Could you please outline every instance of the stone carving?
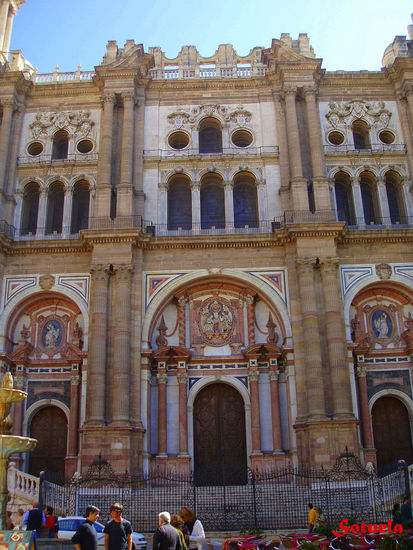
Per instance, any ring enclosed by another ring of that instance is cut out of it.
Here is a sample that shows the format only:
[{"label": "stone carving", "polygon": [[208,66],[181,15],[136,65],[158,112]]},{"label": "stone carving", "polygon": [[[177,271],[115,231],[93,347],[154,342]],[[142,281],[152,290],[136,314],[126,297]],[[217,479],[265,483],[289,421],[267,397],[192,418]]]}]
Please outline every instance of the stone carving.
[{"label": "stone carving", "polygon": [[157,346],[160,348],[168,345],[168,341],[165,336],[168,329],[168,328],[165,323],[164,316],[162,315],[160,323],[158,327],[158,331],[159,333],[155,340]]},{"label": "stone carving", "polygon": [[384,338],[388,338],[392,335],[393,324],[391,319],[389,315],[386,311],[380,309],[375,311],[372,317],[371,322],[373,332],[376,337],[380,339]]},{"label": "stone carving", "polygon": [[208,104],[194,107],[189,112],[179,109],[168,115],[168,122],[173,128],[180,129],[189,129],[197,125],[202,118],[216,116],[225,122],[229,124],[230,128],[241,127],[251,127],[251,123],[252,113],[244,109],[243,105],[238,105],[234,110],[230,111],[228,107],[216,104]]},{"label": "stone carving", "polygon": [[335,128],[348,127],[357,119],[363,119],[371,126],[378,128],[383,128],[388,127],[392,113],[386,109],[384,101],[373,101],[353,100],[345,102],[329,102],[330,109],[326,117],[331,126]]},{"label": "stone carving", "polygon": [[35,116],[35,120],[29,126],[33,136],[33,138],[37,139],[43,136],[48,137],[52,135],[58,130],[64,129],[68,132],[70,136],[84,137],[88,136],[92,133],[92,129],[95,124],[90,118],[91,111],[83,110],[81,111],[73,111],[38,113]]},{"label": "stone carving", "polygon": [[392,273],[392,269],[390,265],[383,263],[375,266],[375,270],[378,277],[382,280],[386,280],[391,278]]},{"label": "stone carving", "polygon": [[266,325],[267,330],[268,328],[267,342],[272,344],[276,344],[278,341],[279,337],[275,330],[277,325],[274,322],[272,318],[271,312],[269,312],[269,316],[268,321]]},{"label": "stone carving", "polygon": [[50,290],[53,286],[55,283],[55,278],[51,275],[43,275],[39,277],[39,286],[44,290]]},{"label": "stone carving", "polygon": [[198,316],[198,324],[201,335],[205,343],[214,346],[221,346],[225,344],[230,340],[234,327],[234,318],[231,306],[227,301],[222,298],[214,297],[206,300],[199,309]]}]

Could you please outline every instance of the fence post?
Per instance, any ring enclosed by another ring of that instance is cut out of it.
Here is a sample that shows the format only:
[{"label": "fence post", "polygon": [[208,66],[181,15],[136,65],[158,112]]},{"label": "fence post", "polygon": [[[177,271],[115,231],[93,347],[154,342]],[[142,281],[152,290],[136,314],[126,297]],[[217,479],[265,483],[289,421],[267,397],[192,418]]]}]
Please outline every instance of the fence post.
[{"label": "fence post", "polygon": [[401,459],[398,462],[398,468],[399,470],[403,470],[404,476],[405,492],[405,496],[408,496],[410,499],[410,494],[411,494],[409,478],[408,466],[405,460]]},{"label": "fence post", "polygon": [[47,501],[48,500],[44,498],[43,492],[45,489],[45,484],[44,484],[46,476],[46,472],[45,471],[41,471],[39,475],[39,509],[43,511],[43,502]]},{"label": "fence post", "polygon": [[257,510],[256,491],[255,476],[254,472],[250,469],[252,482],[253,492],[253,503],[254,523],[254,527],[257,531],[258,528],[257,521]]}]

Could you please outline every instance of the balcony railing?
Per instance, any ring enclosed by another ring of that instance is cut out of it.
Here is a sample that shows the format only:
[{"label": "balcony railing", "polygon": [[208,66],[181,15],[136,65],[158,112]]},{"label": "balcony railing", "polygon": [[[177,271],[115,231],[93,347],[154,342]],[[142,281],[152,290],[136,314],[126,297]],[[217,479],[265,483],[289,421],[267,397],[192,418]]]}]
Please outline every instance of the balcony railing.
[{"label": "balcony railing", "polygon": [[76,72],[58,72],[58,66],[53,73],[40,74],[34,73],[32,79],[35,84],[46,84],[58,82],[81,81],[90,81],[97,74],[93,71],[81,71],[79,67]]},{"label": "balcony railing", "polygon": [[144,232],[156,236],[192,236],[199,235],[203,236],[212,235],[224,235],[270,233],[277,229],[281,229],[284,225],[284,219],[281,217],[256,223],[246,224],[237,227],[228,225],[222,226],[223,224],[218,222],[215,226],[211,224],[174,223],[172,224],[155,224],[149,221],[144,221]]},{"label": "balcony railing", "polygon": [[18,165],[43,165],[63,163],[65,164],[70,163],[96,163],[98,159],[98,153],[97,152],[93,153],[78,153],[68,154],[66,158],[52,158],[52,154],[44,154],[33,156],[18,156]]},{"label": "balcony railing", "polygon": [[142,217],[138,215],[133,215],[129,216],[119,216],[114,218],[106,217],[93,217],[89,218],[89,229],[94,230],[99,230],[130,229],[139,229],[143,227]]},{"label": "balcony railing", "polygon": [[278,156],[279,152],[278,146],[261,146],[259,147],[245,147],[247,148],[233,147],[223,148],[221,152],[210,152],[202,153],[197,149],[192,148],[179,150],[164,150],[160,149],[148,150],[144,150],[143,154],[145,159],[167,159],[176,158],[199,157],[203,158],[208,156],[219,157],[255,157]]},{"label": "balcony railing", "polygon": [[324,150],[326,155],[360,155],[383,154],[402,154],[406,153],[406,148],[405,144],[374,144],[367,148],[361,148],[357,149],[354,145],[350,144],[344,145],[325,145]]},{"label": "balcony railing", "polygon": [[341,220],[346,222],[350,230],[388,230],[409,229],[413,227],[413,216],[399,216],[391,218],[389,217],[377,217],[371,220],[366,220],[362,218],[351,218],[347,219],[343,216],[338,216],[344,219]]},{"label": "balcony railing", "polygon": [[149,71],[151,78],[155,80],[196,79],[195,78],[207,79],[216,78],[245,78],[259,76],[265,76],[266,72],[266,67],[262,66],[262,67],[255,66],[255,67],[234,66],[234,67],[225,68],[209,67],[199,67],[199,70],[191,69],[180,69],[176,67],[172,68],[165,67],[164,69],[158,68],[154,68]]}]

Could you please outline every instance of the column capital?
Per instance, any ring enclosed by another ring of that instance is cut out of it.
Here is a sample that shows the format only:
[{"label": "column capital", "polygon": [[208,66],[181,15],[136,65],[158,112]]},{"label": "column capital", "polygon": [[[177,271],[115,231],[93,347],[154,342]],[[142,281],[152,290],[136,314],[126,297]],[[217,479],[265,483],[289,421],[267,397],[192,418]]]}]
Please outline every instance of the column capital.
[{"label": "column capital", "polygon": [[190,182],[190,186],[192,191],[199,191],[200,189],[201,184],[200,181],[195,181],[197,180]]},{"label": "column capital", "polygon": [[10,109],[15,109],[16,103],[16,101],[14,97],[4,97],[6,98],[1,98],[1,102],[0,100],[2,106],[7,108]]},{"label": "column capital", "polygon": [[367,372],[367,368],[365,364],[358,364],[356,368],[356,374],[358,378],[366,377]]},{"label": "column capital", "polygon": [[229,180],[225,180],[223,183],[225,190],[232,190],[234,185],[233,181]]},{"label": "column capital", "polygon": [[136,101],[134,91],[130,90],[128,90],[123,92],[122,93],[122,98],[124,102],[131,102],[135,103]]},{"label": "column capital", "polygon": [[269,377],[270,381],[275,381],[277,382],[279,378],[280,372],[277,368],[276,370],[271,370],[269,374]]},{"label": "column capital", "polygon": [[251,370],[253,371],[249,371],[248,376],[250,383],[253,382],[258,382],[260,374],[258,370]]},{"label": "column capital", "polygon": [[281,93],[281,98],[282,96],[284,100],[285,99],[289,97],[291,98],[292,97],[295,99],[297,92],[297,87],[293,85],[285,85],[282,90]]},{"label": "column capital", "polygon": [[122,280],[126,281],[130,280],[130,278],[134,271],[134,266],[126,264],[120,264],[118,265],[114,265],[113,268],[113,272],[115,275],[117,280]]},{"label": "column capital", "polygon": [[177,376],[178,384],[182,384],[185,385],[187,384],[188,376],[187,374],[182,372],[183,373],[178,373]]},{"label": "column capital", "polygon": [[360,185],[360,176],[356,175],[358,176],[352,176],[350,177],[350,181],[352,186]]},{"label": "column capital", "polygon": [[317,258],[311,257],[307,257],[309,258],[297,258],[296,260],[296,264],[300,270],[305,271],[312,271],[317,261]]},{"label": "column capital", "polygon": [[303,95],[306,100],[309,96],[309,98],[314,97],[314,99],[316,98],[318,91],[318,89],[314,86],[307,86],[303,88]]},{"label": "column capital", "polygon": [[91,266],[90,270],[93,280],[98,281],[105,281],[108,279],[110,271],[110,266],[107,264],[97,264]]},{"label": "column capital", "polygon": [[167,384],[167,382],[168,376],[166,372],[158,372],[156,376],[157,381],[158,385],[161,384]]},{"label": "column capital", "polygon": [[339,258],[336,256],[332,257],[330,257],[322,258],[320,264],[323,270],[326,271],[330,269],[336,271],[338,266],[339,266]]},{"label": "column capital", "polygon": [[79,386],[80,382],[80,376],[78,375],[74,375],[76,376],[72,376],[70,382],[71,382],[71,386]]},{"label": "column capital", "polygon": [[101,101],[102,105],[108,104],[112,104],[113,105],[115,101],[115,94],[110,92],[104,92],[101,97]]}]

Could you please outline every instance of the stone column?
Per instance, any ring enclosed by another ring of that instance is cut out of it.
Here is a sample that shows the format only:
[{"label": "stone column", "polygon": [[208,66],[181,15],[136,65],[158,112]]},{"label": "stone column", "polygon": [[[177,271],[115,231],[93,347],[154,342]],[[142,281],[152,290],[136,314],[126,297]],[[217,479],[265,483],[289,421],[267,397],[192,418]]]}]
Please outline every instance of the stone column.
[{"label": "stone column", "polygon": [[284,93],[286,109],[287,137],[291,176],[292,204],[294,210],[309,210],[309,206],[307,188],[307,180],[303,177],[302,166],[302,161],[300,143],[300,138],[297,119],[296,106],[296,87],[286,89]]},{"label": "stone column", "polygon": [[396,99],[399,118],[403,136],[403,140],[406,145],[408,166],[410,174],[413,173],[413,137],[411,129],[413,126],[413,117],[409,115],[413,110],[409,112],[409,105],[407,97],[408,95],[413,96],[413,87],[408,87],[406,94],[402,93],[396,93]]},{"label": "stone column", "polygon": [[[260,420],[259,399],[258,386],[259,374],[258,369],[253,367],[253,370],[250,370],[248,374],[249,380],[250,389],[251,411],[251,424],[252,446],[252,454],[261,454]],[[252,366],[250,360],[250,368]]]},{"label": "stone column", "polygon": [[377,179],[378,194],[379,200],[379,207],[381,219],[381,223],[387,225],[391,225],[391,220],[387,194],[385,180],[381,177]]},{"label": "stone column", "polygon": [[274,92],[274,104],[277,135],[277,139],[279,150],[279,160],[280,170],[281,188],[289,187],[290,178],[289,155],[288,147],[285,115],[279,92]]},{"label": "stone column", "polygon": [[356,221],[355,219],[356,225],[364,225],[365,223],[363,204],[360,185],[360,180],[357,176],[353,178],[351,178],[352,193],[353,201],[355,211]]},{"label": "stone column", "polygon": [[299,286],[299,290],[301,301],[302,319],[302,323],[304,339],[304,344],[306,351],[306,379],[308,410],[308,420],[323,420],[326,418],[322,371],[322,360],[319,333],[317,302],[315,292],[314,269],[313,260],[309,259],[297,259]]},{"label": "stone column", "polygon": [[112,423],[117,426],[130,424],[129,418],[130,356],[130,332],[131,328],[130,324],[131,318],[130,312],[131,286],[131,276],[133,271],[133,267],[129,265],[120,265],[115,267],[114,290],[115,317],[113,328],[113,351],[114,363],[112,366],[115,372],[112,396]]},{"label": "stone column", "polygon": [[[2,47],[2,51],[4,52],[8,52],[10,48],[11,34],[12,32],[13,20],[16,14],[16,11],[14,7],[10,5],[10,7],[8,13],[5,32],[3,45]],[[3,0],[4,3],[5,0]]]},{"label": "stone column", "polygon": [[[22,428],[24,413],[24,406],[23,402],[15,402],[13,409],[13,420],[12,431],[13,435],[24,435],[22,432]],[[27,379],[26,366],[22,365],[16,365],[19,371],[19,373],[14,376],[14,388],[18,390],[27,391]]]},{"label": "stone column", "polygon": [[182,297],[177,300],[178,329],[179,341],[179,347],[186,347],[186,308],[187,298]]},{"label": "stone column", "polygon": [[358,392],[360,404],[360,418],[362,431],[363,443],[363,448],[371,449],[374,447],[373,442],[373,438],[368,401],[367,383],[366,378],[367,370],[365,364],[358,364],[356,372],[357,378]]},{"label": "stone column", "polygon": [[41,236],[45,234],[46,225],[47,203],[47,189],[41,187],[40,191],[39,204],[37,220],[37,228],[36,235]]},{"label": "stone column", "polygon": [[167,457],[167,397],[166,393],[167,383],[166,363],[158,363],[158,372],[157,376],[158,392],[158,443],[157,456],[162,457]]},{"label": "stone column", "polygon": [[178,421],[179,437],[179,456],[188,456],[188,431],[187,408],[187,383],[188,377],[186,371],[186,367],[185,362],[180,362],[179,365],[177,377],[179,389],[179,417]]},{"label": "stone column", "polygon": [[133,177],[134,145],[134,110],[135,100],[133,91],[129,91],[122,94],[123,98],[123,117],[121,161],[120,182],[117,188],[117,216],[129,216],[133,214],[133,192],[132,181]]},{"label": "stone column", "polygon": [[274,452],[282,452],[281,418],[280,417],[279,395],[278,380],[279,376],[279,372],[277,368],[271,369],[269,374],[270,384],[271,408],[272,429],[273,449]]},{"label": "stone column", "polygon": [[192,224],[195,229],[200,229],[201,217],[200,193],[200,181],[191,181],[192,203]]},{"label": "stone column", "polygon": [[24,103],[17,103],[13,119],[13,128],[11,140],[11,144],[9,148],[8,156],[9,160],[8,179],[5,179],[4,188],[7,198],[8,204],[7,209],[7,213],[3,215],[3,218],[9,221],[13,220],[13,212],[15,208],[14,196],[16,191],[16,179],[17,161],[24,117]]},{"label": "stone column", "polygon": [[2,0],[0,6],[0,50],[4,56],[5,60],[7,57],[7,51],[5,47],[5,43],[6,31],[8,19],[8,15],[10,7],[10,0]]},{"label": "stone column", "polygon": [[412,217],[413,219],[413,207],[412,198],[409,190],[411,186],[411,183],[407,180],[402,180],[402,190],[404,201],[406,213],[407,218],[406,223],[411,223]]},{"label": "stone column", "polygon": [[345,325],[343,315],[343,304],[341,298],[341,291],[338,278],[338,258],[330,258],[322,261],[321,270],[321,276],[324,300],[325,322],[328,361],[332,386],[332,396],[334,415],[334,420],[346,419],[353,418],[350,381],[347,363],[347,351],[345,339]]},{"label": "stone column", "polygon": [[76,457],[78,452],[78,439],[79,417],[79,398],[80,376],[77,374],[71,377],[71,384],[70,407],[69,427],[68,440],[68,457]]},{"label": "stone column", "polygon": [[225,196],[225,227],[231,230],[234,226],[234,216],[233,193],[233,182],[229,181],[224,182]]},{"label": "stone column", "polygon": [[255,343],[255,335],[254,306],[255,300],[253,296],[247,295],[245,299],[246,305],[247,314],[248,334],[248,345],[250,346]]},{"label": "stone column", "polygon": [[159,192],[159,218],[161,225],[161,230],[166,230],[168,221],[168,204],[167,195],[168,187],[167,183],[162,182],[158,184]]},{"label": "stone column", "polygon": [[104,425],[105,417],[106,370],[107,352],[106,354],[107,340],[108,308],[108,283],[109,271],[108,266],[100,265],[96,265],[91,267],[92,284],[91,288],[89,353],[88,360],[88,372],[86,406],[86,414],[85,425]]},{"label": "stone column", "polygon": [[257,181],[258,203],[258,207],[259,225],[263,227],[264,221],[268,221],[267,208],[267,201],[265,195],[266,186],[266,182],[263,180],[258,182]]},{"label": "stone column", "polygon": [[101,119],[99,155],[97,179],[97,185],[95,203],[95,217],[108,217],[110,214],[111,190],[112,151],[113,125],[113,117],[115,96],[111,93],[104,93],[102,97],[102,105],[103,111]]},{"label": "stone column", "polygon": [[316,210],[331,210],[331,206],[328,186],[328,182],[325,161],[323,142],[321,129],[320,118],[318,107],[316,100],[316,92],[315,88],[304,88],[304,95],[306,103],[311,157],[313,180],[313,185],[315,204]]},{"label": "stone column", "polygon": [[72,210],[73,188],[71,187],[66,187],[64,197],[63,216],[62,233],[65,235],[69,235],[71,232],[71,218]]},{"label": "stone column", "polygon": [[11,135],[12,118],[15,105],[14,99],[10,98],[2,99],[3,117],[0,129],[0,192],[4,193],[7,188],[6,178],[8,162],[8,157]]}]

